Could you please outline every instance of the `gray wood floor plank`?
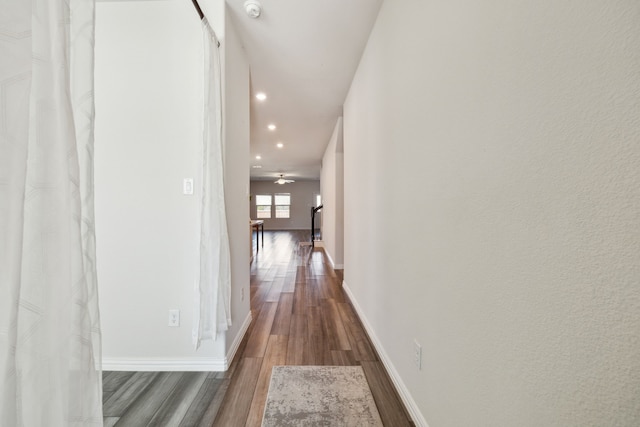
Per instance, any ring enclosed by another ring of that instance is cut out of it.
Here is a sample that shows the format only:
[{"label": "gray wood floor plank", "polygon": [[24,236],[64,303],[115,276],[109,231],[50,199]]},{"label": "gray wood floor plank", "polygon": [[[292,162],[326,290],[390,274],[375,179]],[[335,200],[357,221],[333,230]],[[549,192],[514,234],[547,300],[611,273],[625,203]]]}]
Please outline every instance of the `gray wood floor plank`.
[{"label": "gray wood floor plank", "polygon": [[[203,418],[208,407],[212,401],[223,380],[214,378],[207,376],[200,387],[185,415],[179,425],[181,427],[190,427],[197,426]],[[210,426],[213,421],[212,419],[209,425]]]},{"label": "gray wood floor plank", "polygon": [[132,374],[130,378],[103,404],[103,417],[121,417],[128,408],[139,396],[156,377],[159,374],[156,372],[137,372]]},{"label": "gray wood floor plank", "polygon": [[103,376],[103,391],[115,391],[121,387],[125,383],[135,374],[135,372],[123,371],[106,371],[102,374],[108,374]]},{"label": "gray wood floor plank", "polygon": [[133,404],[129,406],[118,422],[118,427],[139,427],[146,426],[160,408],[171,393],[182,376],[183,372],[160,372],[157,376],[140,395]]},{"label": "gray wood floor plank", "polygon": [[177,383],[172,392],[167,398],[148,424],[150,426],[178,426],[185,416],[207,377],[207,372],[185,372]]},{"label": "gray wood floor plank", "polygon": [[103,420],[103,427],[114,427],[118,421],[119,419],[119,417],[105,417]]},{"label": "gray wood floor plank", "polygon": [[103,406],[107,401],[115,392],[113,391],[103,391],[103,395],[102,400]]}]

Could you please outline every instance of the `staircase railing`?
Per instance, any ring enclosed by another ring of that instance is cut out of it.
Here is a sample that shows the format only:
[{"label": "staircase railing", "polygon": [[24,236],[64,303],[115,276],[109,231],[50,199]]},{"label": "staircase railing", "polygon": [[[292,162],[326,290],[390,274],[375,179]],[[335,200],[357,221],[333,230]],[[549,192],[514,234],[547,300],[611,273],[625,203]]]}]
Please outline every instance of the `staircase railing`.
[{"label": "staircase railing", "polygon": [[315,217],[316,213],[322,209],[324,205],[320,205],[320,206],[314,208],[313,206],[311,209],[311,244],[312,248],[314,247],[315,239]]}]

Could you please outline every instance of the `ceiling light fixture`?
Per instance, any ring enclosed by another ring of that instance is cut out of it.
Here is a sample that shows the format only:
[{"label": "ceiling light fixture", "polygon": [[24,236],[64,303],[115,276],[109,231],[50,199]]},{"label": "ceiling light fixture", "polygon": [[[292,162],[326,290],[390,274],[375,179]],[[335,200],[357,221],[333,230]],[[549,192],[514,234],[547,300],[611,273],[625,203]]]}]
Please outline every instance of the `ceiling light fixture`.
[{"label": "ceiling light fixture", "polygon": [[259,17],[261,13],[261,4],[256,0],[248,0],[244,2],[244,7],[245,11],[249,17],[255,19]]},{"label": "ceiling light fixture", "polygon": [[261,156],[260,155],[256,155],[255,159],[256,158],[258,160],[262,159],[261,158]]},{"label": "ceiling light fixture", "polygon": [[268,127],[268,129],[272,131],[276,129],[276,125],[274,124],[269,124]]},{"label": "ceiling light fixture", "polygon": [[266,99],[267,97],[265,93],[261,92],[260,92],[256,94],[256,98],[261,101],[267,100]]},{"label": "ceiling light fixture", "polygon": [[281,143],[277,143],[277,148],[283,148],[283,143],[279,142]]}]

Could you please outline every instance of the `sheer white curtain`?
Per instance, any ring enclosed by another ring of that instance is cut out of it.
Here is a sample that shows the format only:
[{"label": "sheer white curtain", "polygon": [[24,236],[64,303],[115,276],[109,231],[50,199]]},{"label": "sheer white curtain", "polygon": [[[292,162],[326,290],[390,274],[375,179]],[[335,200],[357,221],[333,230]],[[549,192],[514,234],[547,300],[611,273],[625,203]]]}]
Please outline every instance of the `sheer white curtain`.
[{"label": "sheer white curtain", "polygon": [[230,303],[230,257],[229,242],[225,209],[222,132],[221,83],[221,68],[218,42],[215,33],[205,17],[202,21],[204,37],[205,64],[205,93],[203,155],[203,175],[200,250],[200,270],[197,294],[197,321],[194,327],[193,336],[194,343],[197,349],[203,339],[215,339],[219,332],[226,331],[231,324]]},{"label": "sheer white curtain", "polygon": [[94,0],[4,0],[0,20],[0,426],[79,426],[102,425],[100,354],[100,335],[96,286],[93,207],[93,68]]}]

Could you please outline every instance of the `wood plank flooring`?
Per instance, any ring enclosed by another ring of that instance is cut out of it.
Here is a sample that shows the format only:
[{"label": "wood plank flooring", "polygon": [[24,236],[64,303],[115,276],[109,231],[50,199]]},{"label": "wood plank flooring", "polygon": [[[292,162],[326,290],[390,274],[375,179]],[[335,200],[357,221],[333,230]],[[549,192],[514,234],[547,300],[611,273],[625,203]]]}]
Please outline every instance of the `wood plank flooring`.
[{"label": "wood plank flooring", "polygon": [[120,427],[165,426],[193,427],[197,426],[208,427],[212,425],[226,390],[229,380],[224,378],[226,373],[204,372],[105,372],[103,374],[103,410],[105,427],[116,426]]},{"label": "wood plank flooring", "polygon": [[214,424],[221,427],[260,426],[270,379],[271,368],[275,365],[361,365],[366,375],[379,411],[385,426],[409,426],[413,425],[361,324],[341,287],[341,272],[335,272],[328,263],[323,251],[298,244],[308,239],[308,232],[265,232],[264,248],[255,253],[251,269],[251,308],[254,321],[236,357],[234,373]]},{"label": "wood plank flooring", "polygon": [[253,321],[229,370],[223,373],[165,372],[105,372],[103,377],[105,426],[192,426],[249,427],[260,426],[272,368],[277,365],[362,365],[384,425],[396,427],[413,425],[357,316],[341,288],[341,272],[331,269],[322,250],[314,250],[299,243],[309,239],[308,231],[264,232],[265,245],[256,253],[253,245],[254,259],[251,265],[250,299]]}]

